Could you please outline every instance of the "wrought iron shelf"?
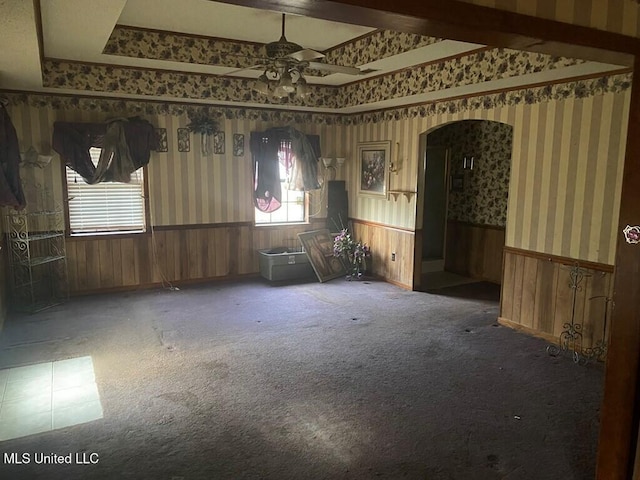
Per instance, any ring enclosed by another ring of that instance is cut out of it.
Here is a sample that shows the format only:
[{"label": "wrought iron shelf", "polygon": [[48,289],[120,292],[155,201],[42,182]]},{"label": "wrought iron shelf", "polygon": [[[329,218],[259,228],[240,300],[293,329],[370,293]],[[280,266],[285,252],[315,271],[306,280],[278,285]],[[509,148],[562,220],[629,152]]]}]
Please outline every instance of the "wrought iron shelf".
[{"label": "wrought iron shelf", "polygon": [[22,266],[29,266],[31,267],[40,265],[65,259],[65,255],[59,255],[55,256],[44,256],[31,258],[30,260],[18,262]]},{"label": "wrought iron shelf", "polygon": [[64,226],[64,209],[53,198],[50,191],[40,185],[24,184],[24,189],[27,208],[19,211],[7,209],[3,210],[12,289],[12,308],[21,311],[37,312],[47,307],[58,304],[68,298],[68,281]]},{"label": "wrought iron shelf", "polygon": [[30,235],[25,238],[17,238],[11,237],[10,240],[12,242],[16,242],[37,241],[42,240],[63,237],[65,232],[47,232],[45,233],[41,233]]}]

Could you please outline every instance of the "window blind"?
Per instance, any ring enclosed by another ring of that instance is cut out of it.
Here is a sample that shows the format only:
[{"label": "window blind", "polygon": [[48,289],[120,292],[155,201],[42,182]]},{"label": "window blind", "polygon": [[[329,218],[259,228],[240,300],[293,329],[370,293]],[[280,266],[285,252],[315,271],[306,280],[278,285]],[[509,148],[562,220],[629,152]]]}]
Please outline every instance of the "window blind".
[{"label": "window blind", "polygon": [[[86,184],[80,175],[66,166],[66,173],[70,230],[72,234],[132,232],[145,230],[145,204],[143,196],[143,169],[138,170],[132,174],[130,183],[105,182],[93,185]],[[91,148],[90,153],[93,162],[96,166],[100,155],[100,148]]]}]

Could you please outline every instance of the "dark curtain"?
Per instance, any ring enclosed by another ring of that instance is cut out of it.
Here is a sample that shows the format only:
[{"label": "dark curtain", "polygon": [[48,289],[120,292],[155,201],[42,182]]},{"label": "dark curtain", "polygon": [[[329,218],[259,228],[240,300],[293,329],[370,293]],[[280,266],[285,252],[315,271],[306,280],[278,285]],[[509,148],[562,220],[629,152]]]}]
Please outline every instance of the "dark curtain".
[{"label": "dark curtain", "polygon": [[20,161],[19,145],[16,131],[4,106],[0,104],[0,206],[11,206],[17,209],[21,209],[26,206],[26,202],[20,179],[19,167]]},{"label": "dark curtain", "polygon": [[285,151],[290,153],[287,158],[295,157],[295,162],[286,161],[287,171],[292,170],[291,174],[292,180],[290,188],[307,191],[320,188],[317,179],[317,165],[320,155],[320,138],[316,135],[306,135],[291,127],[269,129],[263,132],[250,132],[250,145],[253,163],[254,183],[254,204],[262,212],[269,213],[278,209],[281,205],[282,196],[279,169],[279,160],[278,153],[281,148]]},{"label": "dark curtain", "polygon": [[[157,150],[157,139],[154,127],[145,120],[137,118],[117,119],[103,123],[85,123],[55,122],[52,143],[53,148],[60,156],[68,167],[75,171],[89,184],[110,181],[126,183],[130,180],[131,173],[147,164],[150,157],[150,150]],[[91,160],[89,150],[92,147],[102,148],[97,168]]]}]

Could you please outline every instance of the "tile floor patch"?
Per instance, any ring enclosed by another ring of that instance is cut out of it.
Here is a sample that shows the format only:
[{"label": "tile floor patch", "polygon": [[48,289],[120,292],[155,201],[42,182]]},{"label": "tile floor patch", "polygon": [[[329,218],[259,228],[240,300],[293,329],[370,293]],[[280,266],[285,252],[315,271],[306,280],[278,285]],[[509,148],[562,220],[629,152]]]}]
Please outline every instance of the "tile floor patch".
[{"label": "tile floor patch", "polygon": [[103,418],[103,412],[96,381],[91,357],[87,356],[65,360],[0,370],[0,441],[17,438],[75,425]]}]

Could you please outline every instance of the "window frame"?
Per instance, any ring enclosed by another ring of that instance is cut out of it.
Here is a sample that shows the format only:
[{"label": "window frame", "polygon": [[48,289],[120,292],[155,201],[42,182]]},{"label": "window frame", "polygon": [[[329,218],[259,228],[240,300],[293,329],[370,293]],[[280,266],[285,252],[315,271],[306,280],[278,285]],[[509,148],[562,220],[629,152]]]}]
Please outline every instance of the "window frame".
[{"label": "window frame", "polygon": [[[258,213],[262,213],[266,215],[272,215],[277,212],[279,209],[271,213],[260,212],[260,211],[254,204],[253,213],[254,211],[253,220],[254,226],[260,228],[272,226],[304,225],[309,224],[309,191],[289,190],[287,191],[302,192],[304,213],[302,220],[284,221],[278,221],[262,222],[258,223],[256,216]],[[282,191],[286,190],[284,187],[287,183],[287,179],[281,177],[280,180]],[[279,157],[279,163],[280,167],[284,167]],[[279,208],[284,208],[285,202],[283,202]],[[289,149],[290,147],[290,140],[289,142]]]},{"label": "window frame", "polygon": [[[69,202],[69,193],[66,172],[67,164],[61,159],[61,171],[63,188],[62,188],[64,208],[65,234],[65,238],[70,239],[110,238],[115,236],[119,238],[136,237],[149,235],[152,228],[150,215],[149,198],[148,169],[146,164],[142,168],[143,172],[143,179],[142,186],[144,213],[144,231],[109,231],[82,233],[72,233],[70,225]],[[93,148],[101,148],[99,147],[90,147]]]}]

